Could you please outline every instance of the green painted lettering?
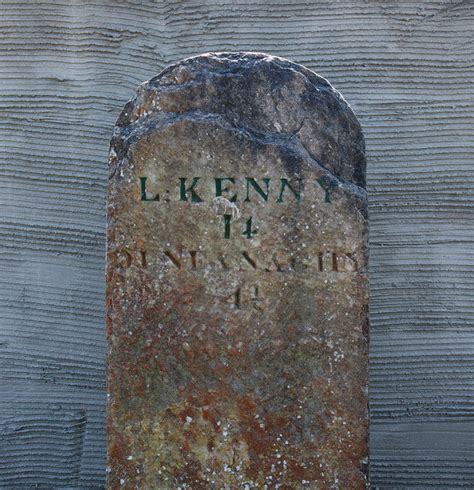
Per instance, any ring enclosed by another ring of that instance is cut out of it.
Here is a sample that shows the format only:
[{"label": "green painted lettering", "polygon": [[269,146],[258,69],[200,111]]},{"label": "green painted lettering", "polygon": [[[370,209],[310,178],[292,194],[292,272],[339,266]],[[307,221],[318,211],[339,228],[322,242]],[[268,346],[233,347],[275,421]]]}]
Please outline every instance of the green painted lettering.
[{"label": "green painted lettering", "polygon": [[244,232],[242,234],[246,236],[249,240],[250,239],[254,236],[253,235],[257,233],[257,231],[252,229],[252,217],[250,217],[246,222],[246,224]]},{"label": "green painted lettering", "polygon": [[338,187],[338,185],[337,181],[333,179],[329,180],[324,177],[320,177],[322,178],[317,179],[317,182],[325,192],[325,202],[327,203],[331,203],[331,195],[333,190]]},{"label": "green painted lettering", "polygon": [[140,183],[141,197],[141,201],[159,201],[159,194],[158,194],[153,198],[149,198],[147,195],[146,189],[146,185],[147,177],[140,177]]},{"label": "green painted lettering", "polygon": [[200,197],[195,191],[194,189],[197,183],[200,179],[200,177],[194,177],[192,183],[190,187],[186,188],[186,178],[180,178],[180,201],[188,201],[187,193],[191,193],[191,202],[196,203],[204,201]]},{"label": "green painted lettering", "polygon": [[[222,178],[215,178],[216,197],[218,197],[222,196],[224,192],[229,192],[229,188],[227,187],[222,187],[222,184],[224,181],[228,181],[235,185],[235,179],[230,177],[224,177]],[[229,200],[232,202],[236,202],[237,198],[237,194],[234,194]]]},{"label": "green painted lettering", "polygon": [[247,195],[245,201],[245,202],[249,202],[250,201],[249,194],[250,190],[250,186],[252,186],[257,193],[266,201],[268,200],[269,188],[270,178],[264,178],[262,179],[264,182],[266,186],[266,193],[259,185],[254,178],[250,178],[248,177],[246,178],[247,184]]},{"label": "green painted lettering", "polygon": [[232,216],[233,215],[224,215],[224,238],[226,239],[230,239],[230,224]]},{"label": "green painted lettering", "polygon": [[283,201],[283,196],[286,186],[292,192],[298,202],[301,198],[302,180],[303,179],[298,179],[298,188],[297,190],[292,187],[289,182],[287,178],[281,178],[280,181],[281,181],[281,185],[280,194],[276,202],[278,203],[282,203]]}]

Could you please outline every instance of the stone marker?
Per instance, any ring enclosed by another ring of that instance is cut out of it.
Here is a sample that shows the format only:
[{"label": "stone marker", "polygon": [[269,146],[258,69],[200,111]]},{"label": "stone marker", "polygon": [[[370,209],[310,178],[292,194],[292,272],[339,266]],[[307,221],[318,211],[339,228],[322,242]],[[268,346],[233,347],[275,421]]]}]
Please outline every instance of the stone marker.
[{"label": "stone marker", "polygon": [[364,142],[359,123],[344,99],[327,81],[302,66],[272,56],[250,53],[206,54],[174,64],[140,87],[135,98],[126,105],[118,120],[111,144],[108,202],[107,326],[108,332],[108,488],[142,489],[365,488],[367,464],[367,223]]}]

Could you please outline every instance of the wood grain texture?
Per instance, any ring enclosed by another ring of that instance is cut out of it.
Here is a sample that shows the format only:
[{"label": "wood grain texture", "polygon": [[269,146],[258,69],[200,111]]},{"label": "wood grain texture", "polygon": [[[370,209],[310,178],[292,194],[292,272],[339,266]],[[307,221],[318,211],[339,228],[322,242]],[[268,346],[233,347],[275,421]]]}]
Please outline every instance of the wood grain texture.
[{"label": "wood grain texture", "polygon": [[156,74],[170,62],[207,51],[240,50],[264,51],[300,62],[325,77],[345,96],[361,121],[367,142],[371,238],[371,475],[373,488],[436,488],[474,487],[474,301],[474,161],[474,51],[473,47],[474,5],[473,1],[401,1],[199,0],[177,1],[129,0],[68,0],[1,1],[0,74],[1,79],[0,242],[0,387],[0,487],[101,488],[105,482],[104,279],[106,162],[110,135],[117,115],[138,84]]}]

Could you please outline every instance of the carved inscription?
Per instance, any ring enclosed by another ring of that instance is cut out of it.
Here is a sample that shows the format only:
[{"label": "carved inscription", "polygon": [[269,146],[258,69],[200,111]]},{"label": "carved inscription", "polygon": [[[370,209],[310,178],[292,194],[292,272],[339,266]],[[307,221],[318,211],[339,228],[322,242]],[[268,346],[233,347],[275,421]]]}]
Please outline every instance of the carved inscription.
[{"label": "carved inscription", "polygon": [[269,257],[253,257],[250,252],[242,251],[236,256],[227,256],[222,252],[217,252],[213,255],[197,250],[181,250],[177,251],[163,250],[161,254],[150,258],[145,250],[139,250],[131,251],[124,248],[110,252],[110,260],[114,260],[118,267],[125,269],[133,265],[137,267],[147,267],[148,263],[155,264],[159,262],[170,265],[181,271],[197,271],[207,268],[238,271],[249,271],[286,273],[321,272],[354,273],[358,271],[358,263],[352,252],[339,252],[323,251],[312,257],[308,256],[303,257],[285,256],[281,253],[275,253]]},{"label": "carved inscription", "polygon": [[[233,234],[232,220],[241,216],[237,204],[240,200],[248,204],[259,199],[266,203],[273,198],[274,203],[283,204],[289,196],[297,202],[301,201],[303,197],[303,179],[297,179],[293,182],[286,178],[279,178],[276,184],[271,185],[271,178],[265,178],[258,179],[251,177],[240,178],[232,177],[215,177],[214,182],[214,189],[213,207],[215,211],[223,216],[223,237],[230,240]],[[181,201],[193,203],[203,203],[204,199],[198,194],[200,177],[180,177],[177,187],[178,192],[173,197],[167,197],[166,202]],[[310,183],[314,192],[314,187],[319,188],[322,192],[324,203],[331,203],[331,195],[338,186],[337,180],[324,177],[321,177]],[[160,202],[159,192],[148,193],[147,188],[147,177],[140,177],[139,181],[141,202]],[[254,226],[253,217],[251,216],[246,219],[243,229],[236,231],[251,240],[258,230],[258,226]],[[240,195],[234,187],[239,183],[245,187]],[[232,190],[224,183],[230,183],[234,186]],[[187,184],[188,180],[192,183]]]},{"label": "carved inscription", "polygon": [[[272,183],[270,178],[260,178],[246,177],[242,178],[230,177],[214,177],[215,192],[215,197],[225,197],[231,202],[235,202],[241,199],[246,202],[250,202],[258,196],[267,203],[272,197],[276,203],[284,203],[289,194],[297,201],[301,201],[303,189],[303,179],[297,179],[293,182],[286,178],[280,178],[277,183]],[[204,201],[199,194],[199,182],[202,177],[180,177],[177,187],[178,191],[175,196],[177,200],[195,203],[199,203]],[[325,202],[330,203],[332,192],[336,189],[338,184],[336,180],[324,177],[320,177],[310,184],[321,188],[323,192]],[[159,193],[155,189],[150,195],[147,190],[147,176],[140,177],[141,201],[160,201]],[[239,182],[243,188],[242,195],[236,191],[235,187]],[[232,190],[225,182],[233,184],[234,189]]]}]

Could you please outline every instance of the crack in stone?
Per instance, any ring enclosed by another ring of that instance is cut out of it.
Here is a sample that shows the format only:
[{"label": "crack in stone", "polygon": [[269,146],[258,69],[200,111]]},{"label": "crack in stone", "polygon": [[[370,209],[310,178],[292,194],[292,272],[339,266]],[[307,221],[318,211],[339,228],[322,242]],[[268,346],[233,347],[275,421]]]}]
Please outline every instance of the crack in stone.
[{"label": "crack in stone", "polygon": [[[181,113],[162,112],[149,114],[121,129],[120,134],[115,137],[120,140],[125,151],[120,155],[113,144],[112,148],[117,154],[117,161],[119,165],[124,161],[129,149],[141,138],[155,130],[171,126],[179,122],[186,121],[198,123],[211,123],[223,129],[237,132],[248,140],[252,140],[264,145],[275,145],[297,154],[300,159],[309,161],[329,177],[337,181],[339,186],[362,197],[366,197],[366,190],[361,186],[351,182],[333,173],[318,160],[312,156],[301,141],[294,134],[272,133],[263,133],[247,126],[238,125],[226,119],[221,114],[198,111],[190,111]],[[108,178],[110,179],[116,174],[115,168]]]}]

